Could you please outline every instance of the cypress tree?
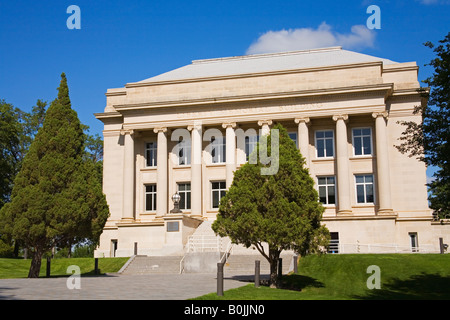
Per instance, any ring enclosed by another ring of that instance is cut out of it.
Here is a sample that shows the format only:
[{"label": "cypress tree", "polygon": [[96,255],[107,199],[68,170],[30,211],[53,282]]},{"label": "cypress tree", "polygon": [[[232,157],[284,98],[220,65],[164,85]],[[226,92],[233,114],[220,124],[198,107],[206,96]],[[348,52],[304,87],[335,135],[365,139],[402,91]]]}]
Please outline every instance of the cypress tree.
[{"label": "cypress tree", "polygon": [[97,242],[109,212],[93,162],[85,160],[85,136],[77,114],[71,107],[66,77],[63,72],[58,90],[58,95],[47,110],[42,128],[40,128],[25,157],[21,168],[15,180],[10,203],[6,204],[0,213],[4,231],[10,234],[13,238],[21,241],[32,252],[32,260],[28,277],[38,277],[43,254],[54,247],[66,247],[76,240],[86,238]]}]

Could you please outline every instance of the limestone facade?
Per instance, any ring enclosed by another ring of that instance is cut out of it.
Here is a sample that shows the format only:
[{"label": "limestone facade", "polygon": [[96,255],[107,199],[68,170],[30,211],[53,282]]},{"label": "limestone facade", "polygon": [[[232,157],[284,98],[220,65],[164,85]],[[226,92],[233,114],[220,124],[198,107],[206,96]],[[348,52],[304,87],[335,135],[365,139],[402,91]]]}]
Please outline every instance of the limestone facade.
[{"label": "limestone facade", "polygon": [[[415,62],[399,63],[336,48],[193,61],[191,65],[139,82],[128,83],[122,88],[107,90],[105,112],[94,114],[104,125],[104,159],[103,188],[111,212],[96,252],[96,256],[129,256],[133,254],[161,255],[182,252],[189,236],[194,232],[201,222],[214,220],[217,214],[217,202],[231,184],[234,171],[247,161],[248,154],[260,136],[268,133],[275,122],[279,122],[286,127],[303,155],[326,209],[322,221],[333,234],[335,241],[355,251],[366,245],[413,247],[436,249],[439,237],[450,243],[448,226],[433,222],[432,211],[428,208],[425,164],[400,153],[395,147],[404,128],[397,121],[422,119],[413,113],[414,106],[425,102],[419,93],[418,68]],[[178,191],[181,197],[181,214],[170,214],[173,208],[172,195]]]}]

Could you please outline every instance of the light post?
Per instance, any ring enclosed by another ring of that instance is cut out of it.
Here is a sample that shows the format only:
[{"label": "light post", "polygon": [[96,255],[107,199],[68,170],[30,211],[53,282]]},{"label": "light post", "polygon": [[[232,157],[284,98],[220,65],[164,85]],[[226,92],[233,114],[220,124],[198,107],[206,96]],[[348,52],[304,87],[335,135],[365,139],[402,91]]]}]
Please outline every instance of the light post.
[{"label": "light post", "polygon": [[172,197],[172,200],[174,204],[174,208],[169,212],[171,213],[180,213],[182,212],[179,207],[179,204],[181,197],[177,191]]}]

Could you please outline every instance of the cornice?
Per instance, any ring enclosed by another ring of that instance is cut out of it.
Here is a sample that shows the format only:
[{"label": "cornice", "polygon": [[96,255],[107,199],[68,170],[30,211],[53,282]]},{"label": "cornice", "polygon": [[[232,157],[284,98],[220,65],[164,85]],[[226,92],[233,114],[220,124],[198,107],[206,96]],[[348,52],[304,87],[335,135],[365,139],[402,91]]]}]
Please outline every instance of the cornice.
[{"label": "cornice", "polygon": [[375,84],[343,87],[327,88],[283,92],[267,93],[260,93],[256,94],[235,96],[217,97],[196,99],[184,100],[178,100],[154,102],[127,104],[114,105],[115,110],[119,112],[130,110],[146,109],[151,108],[160,108],[178,106],[186,106],[236,102],[265,100],[276,99],[296,98],[301,97],[308,97],[328,95],[348,94],[351,93],[355,94],[360,93],[378,91],[384,91],[384,95],[385,97],[391,94],[393,89],[393,83],[383,83],[379,84]]}]

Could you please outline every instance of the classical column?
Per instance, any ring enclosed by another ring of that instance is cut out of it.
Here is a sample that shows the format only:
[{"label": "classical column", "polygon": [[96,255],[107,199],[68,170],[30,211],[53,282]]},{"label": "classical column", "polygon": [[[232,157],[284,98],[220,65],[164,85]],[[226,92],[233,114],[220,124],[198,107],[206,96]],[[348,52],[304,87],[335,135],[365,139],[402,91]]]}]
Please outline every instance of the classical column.
[{"label": "classical column", "polygon": [[202,128],[201,124],[188,125],[188,130],[191,131],[191,214],[194,215],[201,216],[202,214],[202,151]]},{"label": "classical column", "polygon": [[272,120],[259,120],[258,123],[258,125],[262,127],[261,130],[261,135],[266,135],[270,134],[270,125],[272,125]]},{"label": "classical column", "polygon": [[304,118],[296,118],[294,122],[298,124],[298,132],[297,137],[298,145],[300,152],[305,159],[306,166],[309,167],[309,134],[308,125],[310,122],[310,118],[306,117],[302,117]]},{"label": "classical column", "polygon": [[122,219],[130,221],[134,219],[134,193],[135,187],[134,183],[135,173],[135,162],[133,130],[122,130],[120,134],[124,136],[124,152],[123,175],[123,204]]},{"label": "classical column", "polygon": [[378,213],[393,213],[391,202],[390,175],[388,148],[387,130],[385,118],[387,118],[387,111],[383,112],[376,112],[372,113],[373,118],[375,118],[376,150],[377,173],[378,189],[378,198],[379,206]]},{"label": "classical column", "polygon": [[236,137],[234,128],[235,128],[237,123],[233,122],[222,123],[222,127],[226,129],[226,184],[227,190],[231,186],[233,179],[234,172],[236,169],[236,161],[235,157],[236,151]]},{"label": "classical column", "polygon": [[346,122],[348,119],[348,115],[344,114],[345,115],[334,115],[333,119],[336,123],[336,140],[335,138],[336,147],[337,178],[338,204],[338,213],[343,214],[347,213],[351,213],[350,187],[349,172],[348,144],[347,135],[347,129]]},{"label": "classical column", "polygon": [[168,155],[167,138],[166,133],[168,128],[162,127],[158,128],[154,128],[154,132],[157,133],[157,182],[156,191],[157,195],[156,208],[156,216],[161,217],[167,214],[168,212]]}]

